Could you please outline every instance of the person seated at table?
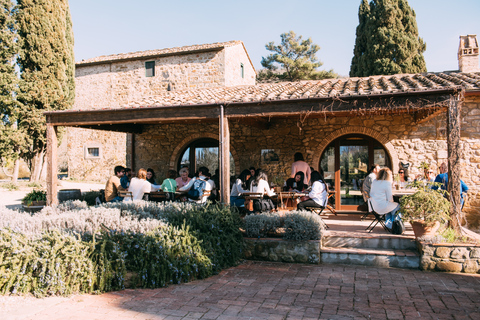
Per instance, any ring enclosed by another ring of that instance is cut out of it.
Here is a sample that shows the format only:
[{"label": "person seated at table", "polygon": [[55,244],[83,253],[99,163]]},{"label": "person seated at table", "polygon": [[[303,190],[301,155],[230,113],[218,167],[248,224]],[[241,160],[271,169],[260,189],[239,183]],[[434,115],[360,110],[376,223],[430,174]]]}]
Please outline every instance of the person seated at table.
[{"label": "person seated at table", "polygon": [[[439,183],[441,183],[441,189],[447,191],[448,189],[448,168],[446,163],[442,163],[439,168],[441,173],[440,174],[436,176],[434,182]],[[467,193],[469,189],[468,187],[463,180],[460,180],[461,194],[461,207],[463,210],[464,202],[464,193]],[[439,188],[435,186],[431,188],[436,190]]]},{"label": "person seated at table", "polygon": [[295,178],[296,173],[300,171],[304,173],[304,184],[308,184],[310,180],[311,171],[310,167],[304,160],[303,154],[299,152],[298,152],[294,154],[294,162],[292,163],[291,172],[291,178]]},{"label": "person seated at table", "polygon": [[166,200],[169,201],[174,201],[175,199],[175,192],[177,188],[177,184],[175,180],[174,180],[177,176],[177,172],[174,170],[169,170],[168,173],[168,178],[164,180],[161,186],[160,187],[161,190],[165,192]]},{"label": "person seated at table", "polygon": [[233,185],[231,190],[230,201],[231,206],[242,207],[243,207],[245,203],[245,199],[241,197],[242,193],[249,192],[249,189],[247,187],[247,181],[250,179],[251,175],[251,171],[246,169],[241,172],[241,173],[235,181]]},{"label": "person seated at table", "polygon": [[399,185],[403,188],[405,188],[408,182],[411,182],[411,179],[408,174],[408,171],[402,167],[401,167],[398,172],[399,176]]},{"label": "person seated at table", "polygon": [[388,229],[392,229],[392,224],[396,213],[399,209],[400,205],[393,200],[392,187],[392,171],[388,168],[383,168],[378,172],[376,180],[373,181],[370,192],[370,202],[373,210],[380,215],[385,215],[385,225]]},{"label": "person seated at table", "polygon": [[416,176],[415,181],[430,182],[434,182],[436,177],[435,172],[436,171],[432,168],[429,168],[429,169],[425,171],[426,176],[419,174]]},{"label": "person seated at table", "polygon": [[328,188],[324,179],[323,175],[317,171],[312,171],[311,176],[312,186],[307,199],[297,204],[297,210],[306,210],[305,207],[313,207],[320,208],[324,209],[326,207],[328,198]]},{"label": "person seated at table", "polygon": [[149,182],[153,185],[156,183],[156,178],[154,170],[150,168],[149,168],[145,171],[147,172],[146,179]]},{"label": "person seated at table", "polygon": [[373,181],[376,180],[377,173],[379,172],[380,168],[379,164],[374,164],[367,173],[367,177],[364,180],[362,184],[362,195],[365,202],[367,202],[368,198],[370,198],[370,192],[371,186]]},{"label": "person seated at table", "polygon": [[250,187],[250,192],[257,193],[261,193],[270,197],[272,197],[276,195],[274,191],[270,188],[268,181],[268,178],[266,172],[260,169],[255,179],[252,183]]},{"label": "person seated at table", "polygon": [[121,182],[120,179],[124,176],[125,170],[126,169],[122,166],[116,166],[114,169],[114,176],[110,177],[106,184],[105,189],[105,201],[108,202],[115,202],[122,201],[124,197],[120,197],[118,193],[120,191],[125,191],[125,189],[121,186]]},{"label": "person seated at table", "polygon": [[295,176],[294,178],[288,178],[286,182],[286,186],[284,187],[284,191],[288,191],[292,192],[293,191],[302,191],[309,187],[307,186],[309,185],[304,184],[304,174],[302,171],[298,171]]},{"label": "person seated at table", "polygon": [[177,190],[182,187],[183,187],[189,183],[191,179],[189,176],[189,169],[186,167],[182,167],[179,172],[180,176],[175,179],[177,186]]},{"label": "person seated at table", "polygon": [[211,185],[211,192],[207,200],[216,201],[217,197],[217,191],[216,184],[212,177],[211,173],[206,173],[205,175],[207,179],[206,181]]},{"label": "person seated at table", "polygon": [[[187,197],[189,197],[189,201],[195,202],[199,204],[203,204],[207,202],[208,195],[205,195],[205,191],[211,191],[212,187],[210,183],[207,183],[205,174],[209,173],[209,169],[203,166],[198,169],[197,176],[191,179],[189,183],[178,190],[181,191],[186,191],[195,190],[201,193],[197,199],[196,196],[187,194]],[[192,194],[195,192],[191,192]]]},{"label": "person seated at table", "polygon": [[144,168],[140,168],[138,172],[137,177],[132,178],[128,190],[130,192],[132,192],[132,198],[128,197],[124,197],[124,202],[127,202],[133,200],[142,200],[145,193],[148,193],[152,191],[152,187],[151,183],[146,180],[147,172]]},{"label": "person seated at table", "polygon": [[120,179],[121,184],[124,189],[128,189],[129,184],[132,177],[133,172],[132,171],[130,168],[125,168],[125,172],[124,176]]}]

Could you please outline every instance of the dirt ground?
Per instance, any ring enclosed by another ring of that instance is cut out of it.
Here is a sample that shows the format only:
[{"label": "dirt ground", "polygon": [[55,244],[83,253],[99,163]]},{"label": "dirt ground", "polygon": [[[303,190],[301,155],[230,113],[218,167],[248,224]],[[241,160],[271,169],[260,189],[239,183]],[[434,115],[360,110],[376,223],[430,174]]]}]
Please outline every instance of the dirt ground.
[{"label": "dirt ground", "polygon": [[[0,184],[0,207],[4,206],[10,209],[20,209],[22,208],[21,204],[23,197],[33,189],[32,187],[27,187],[23,186],[19,188],[19,190],[12,191],[2,188]],[[60,180],[58,190],[67,189],[81,189],[82,192],[94,190],[99,190],[104,188],[106,186],[104,184],[92,183],[79,182],[75,182]]]}]

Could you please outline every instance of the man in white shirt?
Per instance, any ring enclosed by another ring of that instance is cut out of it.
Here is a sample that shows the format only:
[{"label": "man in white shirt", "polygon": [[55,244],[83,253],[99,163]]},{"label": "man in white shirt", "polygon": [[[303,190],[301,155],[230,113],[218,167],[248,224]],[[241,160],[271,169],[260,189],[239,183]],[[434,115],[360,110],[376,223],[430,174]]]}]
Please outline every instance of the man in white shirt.
[{"label": "man in white shirt", "polygon": [[371,186],[373,181],[376,180],[377,173],[379,172],[380,168],[379,164],[375,164],[370,168],[370,172],[365,179],[362,185],[362,193],[364,201],[367,202],[368,198],[370,198],[370,192]]},{"label": "man in white shirt", "polygon": [[[191,189],[194,185],[195,181],[200,180],[206,181],[205,182],[203,191],[210,191],[212,190],[212,186],[211,184],[207,182],[207,179],[205,175],[209,173],[209,169],[205,167],[200,167],[198,170],[198,177],[195,177],[190,180],[188,184],[183,187],[180,188],[179,191],[187,191]],[[189,199],[189,200],[196,203],[203,204],[207,201],[208,197],[208,195],[202,195],[199,200]]]}]

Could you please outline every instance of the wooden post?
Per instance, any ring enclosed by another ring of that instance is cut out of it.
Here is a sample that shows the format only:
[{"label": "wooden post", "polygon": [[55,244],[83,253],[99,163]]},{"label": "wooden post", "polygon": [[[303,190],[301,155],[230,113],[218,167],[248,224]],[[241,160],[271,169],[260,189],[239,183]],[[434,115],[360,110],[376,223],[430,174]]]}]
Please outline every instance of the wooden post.
[{"label": "wooden post", "polygon": [[461,122],[460,123],[461,115],[461,109],[464,96],[463,90],[458,94],[451,96],[447,113],[447,135],[448,157],[448,190],[450,194],[451,206],[450,214],[452,219],[451,222],[451,226],[459,233],[461,233],[461,223],[460,219],[461,215],[461,195],[460,172],[461,168],[460,164],[461,154],[460,138]]},{"label": "wooden post", "polygon": [[47,206],[58,205],[57,190],[57,141],[57,127],[49,124],[47,124],[47,160]]},{"label": "wooden post", "polygon": [[220,169],[220,178],[219,180],[220,186],[218,186],[220,191],[220,198],[222,203],[226,204],[230,204],[230,135],[229,130],[228,119],[224,115],[224,108],[222,104],[220,107],[220,124],[219,143]]}]

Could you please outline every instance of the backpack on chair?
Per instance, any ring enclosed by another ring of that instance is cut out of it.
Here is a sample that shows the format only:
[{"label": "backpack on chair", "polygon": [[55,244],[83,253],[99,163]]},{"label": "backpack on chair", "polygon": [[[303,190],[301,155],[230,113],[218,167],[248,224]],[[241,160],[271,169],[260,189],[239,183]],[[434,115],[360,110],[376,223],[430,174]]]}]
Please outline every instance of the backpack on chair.
[{"label": "backpack on chair", "polygon": [[203,194],[206,185],[206,181],[198,178],[194,181],[193,185],[187,194],[188,198],[189,198],[193,200],[199,200]]}]

